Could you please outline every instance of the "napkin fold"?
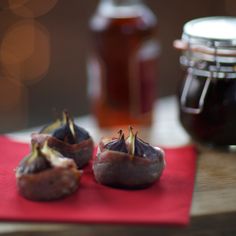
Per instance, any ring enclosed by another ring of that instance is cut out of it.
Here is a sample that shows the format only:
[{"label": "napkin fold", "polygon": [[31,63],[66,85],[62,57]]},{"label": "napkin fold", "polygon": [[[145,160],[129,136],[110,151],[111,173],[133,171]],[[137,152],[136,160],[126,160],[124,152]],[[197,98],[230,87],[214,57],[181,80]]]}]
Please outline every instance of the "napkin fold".
[{"label": "napkin fold", "polygon": [[91,164],[85,167],[78,191],[72,195],[63,199],[49,202],[35,202],[27,200],[20,196],[17,189],[14,171],[22,158],[29,153],[30,149],[29,144],[18,143],[0,135],[0,154],[1,158],[0,169],[0,188],[1,192],[0,199],[0,221],[23,221],[46,222],[96,223],[113,224],[148,224],[178,226],[184,226],[188,224],[190,218],[189,215],[191,205],[196,165],[196,153],[193,146],[187,146],[175,148],[164,148],[166,155],[166,167],[160,180],[150,187],[142,190],[129,190],[115,189],[98,184],[94,179]]}]

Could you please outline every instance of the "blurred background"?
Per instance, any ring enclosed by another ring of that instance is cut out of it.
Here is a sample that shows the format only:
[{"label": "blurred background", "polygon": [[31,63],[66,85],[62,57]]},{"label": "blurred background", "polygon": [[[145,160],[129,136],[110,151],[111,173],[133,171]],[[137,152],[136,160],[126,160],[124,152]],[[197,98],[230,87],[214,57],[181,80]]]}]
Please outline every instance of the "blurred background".
[{"label": "blurred background", "polygon": [[[67,1],[59,0],[0,0],[0,133],[9,132],[43,124],[52,120],[66,107],[74,116],[81,116],[90,113],[89,100],[87,96],[87,84],[86,61],[88,57],[90,45],[90,37],[88,27],[88,23],[98,4],[97,0],[82,1],[74,0]],[[145,3],[151,8],[158,18],[158,35],[161,46],[161,53],[158,83],[156,89],[157,98],[176,94],[177,86],[182,76],[178,60],[179,52],[175,51],[172,46],[173,40],[181,37],[183,24],[191,19],[215,15],[236,15],[236,0],[180,0],[176,1],[166,0],[146,0]]]}]

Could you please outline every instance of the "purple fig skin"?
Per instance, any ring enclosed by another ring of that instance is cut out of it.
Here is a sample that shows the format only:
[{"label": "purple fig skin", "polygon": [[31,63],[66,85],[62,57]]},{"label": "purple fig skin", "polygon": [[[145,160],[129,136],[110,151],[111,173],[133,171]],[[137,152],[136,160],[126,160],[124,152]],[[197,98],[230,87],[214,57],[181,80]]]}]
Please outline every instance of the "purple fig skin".
[{"label": "purple fig skin", "polygon": [[59,199],[71,194],[75,192],[78,188],[81,175],[80,170],[79,172],[73,162],[72,165],[65,168],[59,167],[55,167],[51,169],[45,170],[41,172],[32,174],[22,174],[17,175],[16,180],[17,180],[17,184],[20,194],[29,200],[38,201],[47,201]]},{"label": "purple fig skin", "polygon": [[95,159],[93,163],[93,169],[95,178],[98,183],[109,186],[130,189],[135,189],[144,188],[149,186],[159,179],[162,174],[163,170],[165,166],[164,154],[163,150],[159,148],[154,148],[156,149],[155,156],[154,154],[150,157],[143,157],[131,156],[130,154],[117,151],[112,151],[105,149],[103,142],[101,142]]},{"label": "purple fig skin", "polygon": [[94,146],[93,140],[90,138],[81,142],[78,144],[69,144],[58,139],[52,136],[47,134],[33,133],[31,136],[31,142],[34,143],[40,143],[42,146],[46,139],[48,142],[49,147],[50,147],[61,153],[64,157],[73,159],[75,162],[78,168],[81,169],[88,164],[89,160],[92,158]]}]

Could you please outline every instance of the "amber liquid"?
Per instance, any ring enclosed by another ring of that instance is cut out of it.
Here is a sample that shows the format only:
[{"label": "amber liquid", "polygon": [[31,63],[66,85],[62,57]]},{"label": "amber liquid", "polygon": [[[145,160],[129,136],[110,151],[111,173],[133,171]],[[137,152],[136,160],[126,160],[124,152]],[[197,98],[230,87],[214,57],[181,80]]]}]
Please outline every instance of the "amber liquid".
[{"label": "amber liquid", "polygon": [[154,36],[156,29],[156,20],[148,12],[144,12],[141,16],[130,16],[119,18],[107,17],[99,14],[94,17],[91,22],[91,33],[93,41],[93,55],[92,60],[94,65],[89,68],[92,78],[90,82],[91,92],[90,94],[93,112],[97,120],[100,127],[105,127],[131,125],[150,126],[152,122],[152,117],[153,105],[155,98],[155,87],[158,53],[156,39]]}]

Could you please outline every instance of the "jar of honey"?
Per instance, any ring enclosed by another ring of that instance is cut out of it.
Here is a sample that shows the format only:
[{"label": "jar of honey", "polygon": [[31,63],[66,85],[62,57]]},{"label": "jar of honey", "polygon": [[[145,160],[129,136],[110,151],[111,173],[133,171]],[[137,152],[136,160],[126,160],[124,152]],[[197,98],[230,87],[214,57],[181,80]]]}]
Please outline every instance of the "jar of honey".
[{"label": "jar of honey", "polygon": [[179,108],[180,120],[183,126],[195,141],[205,144],[219,147],[236,145],[236,17],[207,17],[193,20],[185,24],[183,30],[182,39],[174,42],[174,47],[183,51],[180,57],[180,63],[184,70],[184,79],[180,86],[179,99]]},{"label": "jar of honey", "polygon": [[152,114],[156,91],[157,69],[157,63],[159,51],[159,45],[156,38],[157,22],[156,16],[152,12],[141,0],[101,0],[93,16],[90,21],[91,44],[92,52],[88,62],[89,94],[93,113],[98,123],[101,128],[107,128],[115,126],[131,125],[150,126],[152,122]]}]

